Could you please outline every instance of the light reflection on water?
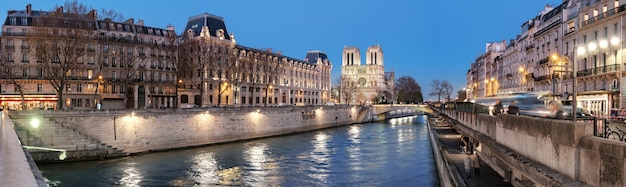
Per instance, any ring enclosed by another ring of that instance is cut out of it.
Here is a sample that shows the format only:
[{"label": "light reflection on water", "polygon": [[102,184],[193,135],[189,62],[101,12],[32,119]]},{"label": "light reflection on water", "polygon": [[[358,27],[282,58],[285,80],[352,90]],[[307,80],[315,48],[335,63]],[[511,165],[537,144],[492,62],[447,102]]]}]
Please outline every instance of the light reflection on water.
[{"label": "light reflection on water", "polygon": [[385,122],[359,124],[285,136],[210,146],[199,148],[160,152],[111,160],[87,162],[41,165],[40,170],[49,181],[57,181],[50,186],[219,186],[438,186],[438,179],[426,128],[424,124],[425,116],[395,119]]},{"label": "light reflection on water", "polygon": [[[215,158],[215,154],[211,152],[204,152],[191,156],[191,163],[189,171],[187,171],[188,177],[196,183],[196,184],[204,186],[205,185],[216,184],[221,183],[220,181],[221,179],[218,174],[220,170],[217,164],[218,164]],[[175,182],[171,184],[180,184],[179,182]]]},{"label": "light reflection on water", "polygon": [[121,172],[123,176],[120,180],[120,185],[125,186],[134,187],[138,187],[141,185],[139,185],[143,177],[141,171],[138,170],[138,169],[131,165],[126,167],[120,168]]}]

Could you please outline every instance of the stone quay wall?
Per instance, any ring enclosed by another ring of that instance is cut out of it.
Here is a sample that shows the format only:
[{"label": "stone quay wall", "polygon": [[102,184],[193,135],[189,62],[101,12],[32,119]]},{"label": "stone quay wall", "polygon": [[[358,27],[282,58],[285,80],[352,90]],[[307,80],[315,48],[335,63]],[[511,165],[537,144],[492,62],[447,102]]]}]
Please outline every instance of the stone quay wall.
[{"label": "stone quay wall", "polygon": [[[163,110],[85,111],[39,111],[11,112],[10,115],[18,130],[18,134],[25,145],[29,145],[68,150],[68,160],[87,160],[97,158],[107,158],[114,154],[123,156],[131,154],[237,141],[288,134],[351,124],[361,122],[368,111],[369,107],[353,106],[310,106],[306,107],[283,107],[257,108],[253,107]],[[33,156],[36,161],[53,161],[58,159],[56,154],[43,153],[38,156],[35,152]],[[33,121],[38,121],[37,125],[33,125]]]},{"label": "stone quay wall", "polygon": [[453,121],[457,130],[481,143],[481,153],[485,155],[484,161],[495,169],[515,186],[525,186],[529,185],[542,186],[622,186],[626,180],[626,143],[619,141],[593,136],[594,124],[590,121],[580,121],[576,123],[565,120],[558,120],[506,114],[494,116],[475,114],[453,110],[440,110]]}]

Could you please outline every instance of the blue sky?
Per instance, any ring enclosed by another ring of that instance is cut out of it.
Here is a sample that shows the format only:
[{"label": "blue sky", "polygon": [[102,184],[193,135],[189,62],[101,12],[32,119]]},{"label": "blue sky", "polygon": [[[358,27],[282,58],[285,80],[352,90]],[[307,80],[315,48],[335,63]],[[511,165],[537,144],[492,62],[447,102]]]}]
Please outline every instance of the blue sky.
[{"label": "blue sky", "polygon": [[[521,1],[499,0],[482,0],[478,1],[460,0],[443,1],[399,0],[376,1],[372,0],[319,0],[315,1],[285,0],[237,0],[219,1],[197,0],[155,1],[132,0],[85,0],[81,2],[98,10],[111,9],[123,14],[126,19],[131,18],[144,20],[147,26],[164,28],[168,25],[175,25],[177,33],[181,33],[189,17],[202,13],[209,13],[224,17],[229,34],[234,33],[238,44],[261,49],[271,48],[275,51],[282,51],[283,55],[303,59],[308,50],[320,50],[326,52],[333,64],[331,76],[333,81],[341,75],[341,54],[344,46],[356,46],[364,53],[368,46],[380,44],[383,50],[386,71],[394,71],[397,78],[407,75],[412,76],[420,85],[426,99],[437,99],[428,95],[431,90],[431,82],[436,79],[450,81],[457,91],[464,87],[466,73],[470,65],[485,49],[485,43],[513,39],[520,33],[520,27],[522,23],[534,17],[547,5],[557,6],[561,0],[529,0]],[[66,1],[36,0],[27,1],[1,0],[0,5],[0,18],[5,19],[7,10],[23,10],[28,3],[32,4],[33,10],[50,10],[56,5],[61,5]]]}]

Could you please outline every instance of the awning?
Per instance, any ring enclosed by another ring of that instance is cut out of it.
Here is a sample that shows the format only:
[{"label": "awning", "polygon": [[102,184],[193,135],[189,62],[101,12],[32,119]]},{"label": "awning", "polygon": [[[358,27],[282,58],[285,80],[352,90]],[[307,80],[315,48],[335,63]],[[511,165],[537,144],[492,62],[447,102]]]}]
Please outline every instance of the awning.
[{"label": "awning", "polygon": [[[57,95],[24,95],[24,100],[27,101],[56,101],[59,99],[55,96]],[[21,101],[22,99],[21,95],[0,95],[0,101]]]}]

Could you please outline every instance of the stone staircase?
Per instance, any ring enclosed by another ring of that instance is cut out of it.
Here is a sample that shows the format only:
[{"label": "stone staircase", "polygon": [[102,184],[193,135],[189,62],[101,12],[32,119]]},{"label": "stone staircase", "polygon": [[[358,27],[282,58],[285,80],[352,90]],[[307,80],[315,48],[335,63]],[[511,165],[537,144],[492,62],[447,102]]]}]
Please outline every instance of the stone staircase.
[{"label": "stone staircase", "polygon": [[[108,158],[114,158],[129,155],[122,150],[116,148],[101,142],[79,131],[64,123],[50,118],[40,123],[39,127],[32,127],[28,119],[23,118],[21,119],[13,119],[18,135],[23,146],[28,146],[66,150],[67,157],[64,161],[87,160],[94,160]],[[40,163],[51,162],[62,162],[59,159],[59,152],[35,148],[30,148],[29,151],[35,161]],[[53,132],[54,136],[44,136],[41,132],[48,132],[44,134],[50,134],[49,132]]]},{"label": "stone staircase", "polygon": [[365,118],[367,114],[368,113],[369,113],[371,106],[363,106],[360,110],[357,116],[356,121],[359,122],[366,122],[371,121],[371,119],[367,119]]}]

